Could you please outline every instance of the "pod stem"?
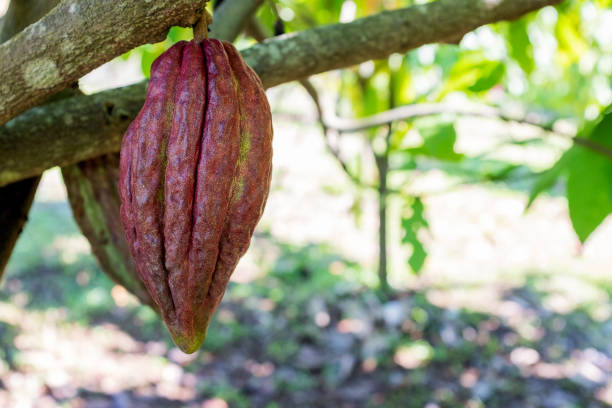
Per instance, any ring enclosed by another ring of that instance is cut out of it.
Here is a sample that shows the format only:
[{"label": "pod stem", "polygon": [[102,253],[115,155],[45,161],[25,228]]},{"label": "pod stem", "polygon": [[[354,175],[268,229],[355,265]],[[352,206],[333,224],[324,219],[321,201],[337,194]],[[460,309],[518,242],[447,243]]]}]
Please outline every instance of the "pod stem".
[{"label": "pod stem", "polygon": [[212,22],[212,16],[205,8],[203,14],[203,15],[193,28],[194,34],[194,39],[198,42],[202,42],[203,40],[208,38],[208,27]]}]

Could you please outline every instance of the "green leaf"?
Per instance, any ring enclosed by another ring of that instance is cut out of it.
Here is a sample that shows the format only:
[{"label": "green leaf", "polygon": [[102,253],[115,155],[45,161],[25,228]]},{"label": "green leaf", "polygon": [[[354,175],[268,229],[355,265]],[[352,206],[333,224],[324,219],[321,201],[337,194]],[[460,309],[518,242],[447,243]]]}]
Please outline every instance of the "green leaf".
[{"label": "green leaf", "polygon": [[471,86],[468,89],[473,92],[483,92],[488,90],[492,88],[496,85],[501,82],[506,71],[506,65],[500,62],[493,64],[489,64],[483,72],[483,75]]},{"label": "green leaf", "polygon": [[412,154],[406,151],[399,151],[391,154],[390,157],[390,170],[395,171],[411,171],[417,169],[417,164]]},{"label": "green leaf", "polygon": [[193,37],[193,31],[191,28],[187,28],[175,26],[169,30],[167,38],[173,44],[179,41],[186,40],[191,40]]},{"label": "green leaf", "polygon": [[562,155],[560,159],[550,168],[541,172],[537,175],[537,179],[530,193],[527,205],[526,204],[525,212],[529,209],[538,196],[544,192],[550,190],[557,182],[564,170],[566,170],[568,165],[571,161],[576,152],[574,149],[570,149]]},{"label": "green leaf", "polygon": [[[612,159],[608,157],[581,146],[575,145],[568,153],[573,152],[572,160],[568,163],[569,172],[567,186],[567,196],[571,222],[581,242],[585,241],[589,236],[612,211]],[[594,126],[587,124],[582,133],[587,135],[582,137],[608,148],[612,148],[612,110],[609,106],[595,122]]]},{"label": "green leaf", "polygon": [[128,51],[119,56],[119,58],[123,61],[127,61],[130,57],[134,51],[135,50],[131,50],[129,51]]},{"label": "green leaf", "polygon": [[[612,159],[579,145],[574,145],[549,169],[541,173],[530,194],[526,209],[530,207],[539,194],[551,188],[563,174],[567,173],[567,197],[570,216],[573,227],[581,242],[585,242],[590,235],[612,211]],[[612,147],[612,113],[609,108],[596,120],[586,124],[579,137],[590,140],[608,148]]]},{"label": "green leaf", "polygon": [[582,56],[589,48],[585,40],[580,32],[580,19],[579,15],[564,13],[558,14],[557,23],[555,29],[556,33],[556,37],[558,44],[558,55],[560,58],[560,62],[568,65],[575,62],[578,62]]},{"label": "green leaf", "polygon": [[363,196],[361,193],[357,192],[354,196],[353,202],[348,212],[353,215],[356,226],[361,226],[363,217]]},{"label": "green leaf", "polygon": [[542,172],[537,175],[537,179],[530,193],[528,201],[525,210],[526,211],[528,210],[539,195],[546,191],[550,190],[556,183],[560,176],[562,167],[557,165],[560,163],[558,162],[550,168]]},{"label": "green leaf", "polygon": [[164,42],[161,43],[145,45],[142,49],[141,66],[142,71],[146,78],[150,78],[150,72],[152,64],[167,48],[167,44]]},{"label": "green leaf", "polygon": [[403,151],[416,155],[422,155],[445,161],[459,161],[465,156],[455,152],[454,147],[457,136],[453,123],[446,122],[440,123],[434,123],[430,120],[422,120],[415,123],[418,130],[424,141],[423,145],[415,148],[406,149]]},{"label": "green leaf", "polygon": [[442,162],[438,164],[438,168],[450,175],[459,177],[465,182],[475,183],[480,182],[510,182],[518,176],[529,174],[533,173],[529,169],[529,168],[523,165],[511,163],[505,161],[492,158],[487,158],[487,153],[472,157],[464,157],[460,162]]},{"label": "green leaf", "polygon": [[411,247],[412,252],[409,258],[408,262],[413,272],[418,273],[423,267],[427,254],[426,250],[418,238],[418,232],[424,228],[428,228],[428,224],[424,216],[424,206],[420,197],[414,197],[410,205],[410,216],[402,218],[401,224],[403,232],[402,243]]},{"label": "green leaf", "polygon": [[581,242],[585,242],[590,235],[612,211],[612,161],[606,157],[597,154],[580,147],[573,148],[580,149],[569,170],[567,185],[567,197],[570,217],[573,226]]},{"label": "green leaf", "polygon": [[524,18],[517,21],[510,23],[506,38],[506,42],[510,55],[519,65],[525,73],[530,74],[533,70],[535,66],[533,56],[533,47],[528,35],[528,20]]},{"label": "green leaf", "polygon": [[604,146],[612,149],[612,107],[608,107],[600,116],[596,122],[595,126],[588,133],[587,138]]},{"label": "green leaf", "polygon": [[427,254],[422,244],[417,240],[412,245],[412,253],[408,261],[410,266],[415,273],[420,271],[424,265]]},{"label": "green leaf", "polygon": [[479,52],[464,53],[450,71],[447,81],[441,91],[440,98],[451,92],[458,91],[469,91],[477,93],[483,92],[490,89],[501,81],[505,73],[505,63],[498,61],[488,60]]},{"label": "green leaf", "polygon": [[[558,161],[549,169],[541,172],[530,194],[526,209],[527,210],[541,193],[552,188],[562,174],[567,170],[572,176],[572,183],[578,183],[576,178],[582,170],[594,170],[591,166],[600,166],[602,160],[612,163],[612,159],[579,146],[574,146],[564,153]],[[605,147],[612,148],[612,110],[609,106],[597,120],[587,123],[580,134],[587,135],[578,137],[591,140]],[[577,186],[572,186],[574,193]],[[575,215],[579,209],[574,209]],[[608,183],[612,185],[612,180]],[[584,230],[588,231],[588,227]],[[590,180],[585,183],[590,183]]]}]

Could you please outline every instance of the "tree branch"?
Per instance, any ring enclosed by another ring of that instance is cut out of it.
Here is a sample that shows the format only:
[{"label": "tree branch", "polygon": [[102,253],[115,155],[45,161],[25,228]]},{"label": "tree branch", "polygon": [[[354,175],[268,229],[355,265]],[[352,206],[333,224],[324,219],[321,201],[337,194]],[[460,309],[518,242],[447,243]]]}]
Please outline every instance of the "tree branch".
[{"label": "tree branch", "polygon": [[550,5],[558,3],[562,0],[497,0],[493,1],[473,0],[438,0],[433,2],[392,11],[387,11],[346,24],[336,24],[276,37],[244,51],[243,55],[250,65],[256,64],[257,71],[267,88],[296,79],[331,70],[358,64],[368,60],[385,58],[393,53],[402,53],[428,43],[449,41],[463,35],[482,25],[503,20],[515,19],[528,12]]},{"label": "tree branch", "polygon": [[443,103],[422,103],[402,106],[363,118],[349,119],[327,115],[324,119],[327,127],[331,128],[344,133],[357,132],[375,127],[389,124],[399,120],[404,120],[440,114],[451,114],[465,116],[471,116],[498,119],[532,125],[543,129],[547,131],[554,132],[552,126],[540,118],[536,118],[534,114],[523,117],[519,117],[511,116],[496,108],[487,106],[476,108],[455,106]]},{"label": "tree branch", "polygon": [[[263,0],[244,0],[232,1],[226,0],[214,11],[213,22],[211,26],[211,37],[229,41],[233,41],[243,29],[245,24],[249,21],[249,17],[254,14],[257,9],[263,2]],[[238,22],[241,24],[231,24],[231,22]]]},{"label": "tree branch", "polygon": [[403,106],[364,118],[354,119],[346,119],[335,116],[328,116],[323,119],[326,128],[335,130],[341,133],[357,132],[374,127],[387,125],[399,120],[404,120],[440,114],[448,114],[496,119],[503,121],[529,125],[571,140],[574,144],[579,145],[601,155],[612,158],[612,149],[595,141],[554,129],[551,122],[544,119],[533,113],[521,117],[510,115],[497,108],[485,106],[478,108],[464,108],[441,103],[439,104],[416,104]]},{"label": "tree branch", "polygon": [[[309,95],[315,106],[317,113],[318,121],[321,127],[326,148],[331,155],[332,155],[346,175],[355,185],[365,187],[363,182],[350,171],[348,163],[343,159],[338,144],[333,144],[331,132],[336,130],[328,127],[324,119],[324,113],[318,93],[316,89],[308,79],[303,79],[299,81],[301,85]],[[339,139],[341,135],[340,132],[336,132],[336,135]]]},{"label": "tree branch", "polygon": [[187,26],[193,25],[201,15],[206,0],[160,0],[154,1],[126,0],[122,1],[106,0],[82,0],[77,2],[65,0],[42,18],[8,41],[0,45],[0,76],[3,82],[0,86],[0,124],[4,124],[11,118],[38,104],[77,80],[83,75],[105,62],[143,43],[160,41],[164,39],[169,28],[176,25]]},{"label": "tree branch", "polygon": [[[13,249],[26,222],[41,176],[35,176],[0,188],[0,196],[5,198],[0,202],[0,279],[12,253]],[[36,1],[32,0],[11,1],[9,7],[0,25],[0,43],[8,40],[28,25],[37,20],[56,5],[59,0]]]},{"label": "tree branch", "polygon": [[[499,0],[494,3],[480,0],[439,0],[434,2],[399,10],[386,12],[346,24],[337,24],[273,38],[243,51],[243,56],[260,76],[265,86],[269,87],[325,71],[352,65],[372,59],[383,58],[395,52],[402,52],[429,43],[442,41],[450,37],[465,33],[479,26],[505,19],[511,19],[546,5],[557,3],[561,0]],[[123,133],[144,102],[146,82],[89,96],[81,96],[32,109],[0,128],[0,186],[40,173],[50,167],[69,164],[113,151],[118,151]],[[0,67],[5,63],[0,54]],[[187,0],[181,0],[176,3],[184,4]]]},{"label": "tree branch", "polygon": [[0,43],[8,40],[26,27],[39,19],[59,3],[59,0],[32,1],[24,0],[18,1],[14,0],[9,3],[9,7],[5,15],[0,22]]}]

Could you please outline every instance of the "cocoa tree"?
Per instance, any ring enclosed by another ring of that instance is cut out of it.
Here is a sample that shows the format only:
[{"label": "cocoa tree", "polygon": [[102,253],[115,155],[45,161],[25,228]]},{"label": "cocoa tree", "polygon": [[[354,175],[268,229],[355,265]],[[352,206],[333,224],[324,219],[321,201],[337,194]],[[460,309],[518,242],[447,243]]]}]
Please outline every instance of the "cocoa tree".
[{"label": "cocoa tree", "polygon": [[[13,2],[4,20],[0,50],[0,74],[4,80],[0,90],[0,184],[3,207],[0,213],[1,248],[0,269],[4,266],[25,219],[41,172],[53,166],[67,166],[119,150],[123,134],[142,106],[147,82],[90,95],[76,95],[65,99],[49,100],[92,69],[138,45],[162,40],[172,25],[190,26],[200,19],[206,2],[201,0],[159,1],[153,5],[129,0],[118,2],[73,1],[43,2],[46,8],[30,9],[31,16],[17,18],[18,2]],[[561,0],[503,0],[492,2],[476,0],[438,0],[433,2],[377,13],[348,23],[317,27],[275,37],[243,50],[243,56],[259,75],[266,88],[300,79],[316,102],[317,95],[304,79],[308,76],[373,60],[384,59],[395,53],[405,53],[422,45],[433,43],[456,43],[467,33],[483,25],[505,20],[513,20],[546,6],[558,4]],[[395,98],[390,90],[388,112],[348,123],[338,118],[324,118],[318,102],[322,125],[326,134],[386,127],[384,149],[373,152],[378,172],[378,183],[367,187],[378,191],[380,206],[380,283],[386,286],[386,199],[395,190],[387,185],[393,133],[392,124],[398,120],[449,111],[439,105],[396,106]],[[232,41],[243,30],[259,39],[265,37],[251,17],[263,1],[251,0],[225,0],[215,10],[211,36]],[[602,156],[611,156],[610,149],[588,137],[574,138],[574,143]],[[498,117],[503,120],[535,122],[529,118],[510,117],[501,112],[486,110],[454,113]],[[349,168],[336,147],[326,137],[328,148],[356,184],[365,184]],[[412,197],[413,225],[422,225],[422,205],[418,197]],[[534,194],[545,189],[550,180],[549,176]],[[546,123],[535,121],[536,126],[546,128]],[[363,91],[369,86],[366,81],[361,84]],[[580,237],[585,239],[589,232],[582,232]],[[35,22],[25,28],[25,22]]]}]

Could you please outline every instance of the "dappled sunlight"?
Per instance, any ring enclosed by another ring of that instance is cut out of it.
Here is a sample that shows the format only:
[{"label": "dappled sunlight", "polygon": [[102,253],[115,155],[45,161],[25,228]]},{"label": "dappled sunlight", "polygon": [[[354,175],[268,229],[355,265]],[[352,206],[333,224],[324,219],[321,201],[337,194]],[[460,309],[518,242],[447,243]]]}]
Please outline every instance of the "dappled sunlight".
[{"label": "dappled sunlight", "polygon": [[114,285],[111,291],[111,296],[115,304],[120,308],[131,306],[133,307],[138,305],[139,303],[136,297],[127,291],[123,286],[119,285]]},{"label": "dappled sunlight", "polygon": [[584,279],[580,279],[576,276],[570,276],[563,274],[556,274],[545,280],[541,279],[536,284],[536,289],[549,293],[545,301],[545,305],[553,311],[564,314],[586,303],[605,305],[610,305],[610,299],[608,294],[605,290],[590,282]]},{"label": "dappled sunlight", "polygon": [[[193,385],[189,387],[182,384],[183,370],[177,363],[161,360],[154,355],[142,354],[143,346],[112,324],[106,324],[89,328],[72,323],[67,323],[65,314],[49,312],[20,312],[3,303],[0,306],[2,323],[8,322],[19,327],[19,333],[14,340],[14,345],[19,354],[20,373],[3,371],[5,376],[1,376],[8,392],[4,406],[11,406],[19,401],[35,401],[49,392],[54,398],[69,399],[77,396],[81,389],[108,394],[115,394],[128,390],[136,390],[154,385],[156,395],[171,399],[186,400],[192,399],[194,394]],[[30,377],[28,373],[37,373],[36,377]]]},{"label": "dappled sunlight", "polygon": [[[405,296],[382,302],[364,292],[336,296],[333,301],[314,296],[310,299],[285,298],[274,301],[268,297],[278,273],[272,270],[268,276],[252,281],[248,287],[238,284],[232,286],[215,317],[203,350],[188,356],[165,341],[137,340],[125,332],[129,321],[107,322],[88,328],[70,322],[65,310],[53,309],[46,311],[27,310],[5,302],[0,303],[1,321],[19,328],[12,342],[19,356],[17,369],[7,366],[0,370],[0,378],[8,390],[0,396],[0,402],[41,401],[48,396],[63,401],[76,401],[95,397],[107,402],[121,394],[129,401],[149,400],[160,406],[170,401],[207,406],[230,406],[246,397],[242,393],[254,386],[263,395],[280,396],[286,387],[311,391],[316,387],[341,387],[331,394],[380,390],[414,393],[428,388],[429,376],[435,376],[441,399],[457,385],[469,395],[486,395],[502,377],[519,387],[527,381],[568,381],[587,388],[603,402],[610,396],[607,386],[612,368],[612,360],[598,348],[608,340],[593,347],[578,337],[572,340],[578,324],[599,325],[596,320],[581,324],[574,315],[581,312],[572,310],[562,314],[546,308],[547,287],[542,287],[537,279],[527,279],[531,286],[491,285],[429,289],[427,296]],[[121,287],[114,286],[111,290],[113,300],[126,296]],[[114,300],[115,313],[134,307]],[[253,292],[246,298],[243,291],[250,287]],[[383,380],[386,372],[392,373],[389,381]]]},{"label": "dappled sunlight", "polygon": [[220,398],[211,398],[213,399],[208,399],[203,402],[201,406],[203,408],[229,408],[229,406],[226,401]]},{"label": "dappled sunlight", "polygon": [[337,330],[341,333],[348,333],[357,334],[364,333],[366,329],[366,325],[362,320],[358,319],[344,319],[339,321],[337,325]]},{"label": "dappled sunlight", "polygon": [[400,346],[396,351],[394,355],[394,362],[405,369],[414,369],[425,365],[431,358],[433,354],[433,350],[431,346],[424,342],[416,342],[412,344]]},{"label": "dappled sunlight", "polygon": [[460,379],[460,383],[463,387],[467,388],[471,388],[475,386],[477,383],[479,379],[480,375],[479,370],[474,368],[469,368],[467,369],[461,373]]},{"label": "dappled sunlight", "polygon": [[601,401],[610,405],[612,405],[612,381],[609,381],[605,387],[601,389],[597,392],[597,398]]},{"label": "dappled sunlight", "polygon": [[540,355],[536,350],[527,348],[517,348],[511,352],[510,357],[512,363],[521,368],[522,372],[527,376],[533,376],[546,379],[554,379],[571,378],[582,379],[598,385],[603,385],[608,377],[608,373],[612,369],[611,360],[601,353],[593,349],[579,350],[574,350],[568,358],[560,362],[555,363],[542,361]]},{"label": "dappled sunlight", "polygon": [[518,366],[530,366],[535,364],[540,361],[540,354],[536,350],[529,348],[523,347],[519,347],[510,352],[510,361],[514,364]]},{"label": "dappled sunlight", "polygon": [[239,283],[247,284],[255,279],[260,278],[263,272],[257,259],[255,259],[255,255],[254,251],[250,251],[242,258],[241,258],[235,271],[232,275],[231,281]]},{"label": "dappled sunlight", "polygon": [[245,367],[250,373],[256,377],[267,377],[273,374],[275,370],[275,365],[269,362],[259,363],[252,360],[247,360],[245,363]]},{"label": "dappled sunlight", "polygon": [[49,247],[44,249],[47,253],[57,252],[61,261],[66,264],[74,264],[80,255],[88,254],[92,251],[89,243],[85,237],[81,235],[76,235],[74,236],[60,236],[50,243]]}]

